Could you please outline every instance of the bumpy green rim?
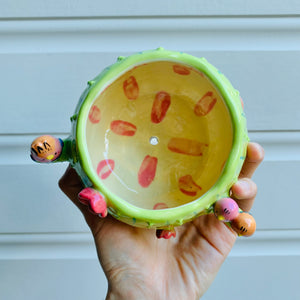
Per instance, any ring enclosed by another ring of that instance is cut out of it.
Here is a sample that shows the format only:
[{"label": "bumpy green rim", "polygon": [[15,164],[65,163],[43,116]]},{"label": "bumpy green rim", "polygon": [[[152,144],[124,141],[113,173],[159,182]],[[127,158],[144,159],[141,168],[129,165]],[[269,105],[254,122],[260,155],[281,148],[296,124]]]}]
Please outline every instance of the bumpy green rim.
[{"label": "bumpy green rim", "polygon": [[[218,70],[203,58],[198,58],[184,53],[165,50],[161,48],[157,49],[138,53],[125,58],[120,56],[117,62],[106,69],[93,80],[89,82],[89,87],[83,95],[77,107],[78,113],[77,123],[75,128],[77,152],[80,164],[82,169],[94,187],[104,194],[108,201],[108,206],[113,207],[109,210],[116,218],[132,220],[127,223],[135,223],[139,224],[143,223],[145,224],[140,226],[157,227],[162,227],[170,225],[179,225],[194,218],[198,215],[210,212],[213,203],[223,197],[228,196],[228,192],[234,182],[236,182],[244,160],[245,158],[248,139],[246,127],[246,121],[241,104],[239,92],[235,90],[225,76]],[[154,61],[167,61],[165,60],[186,64],[192,66],[205,74],[214,84],[222,96],[227,106],[232,119],[233,133],[233,143],[232,148],[222,174],[213,187],[206,193],[199,198],[189,203],[178,207],[161,210],[157,210],[143,209],[130,204],[114,194],[102,184],[96,173],[93,169],[89,158],[85,135],[86,125],[90,108],[95,98],[113,81],[134,66],[147,62]]]}]

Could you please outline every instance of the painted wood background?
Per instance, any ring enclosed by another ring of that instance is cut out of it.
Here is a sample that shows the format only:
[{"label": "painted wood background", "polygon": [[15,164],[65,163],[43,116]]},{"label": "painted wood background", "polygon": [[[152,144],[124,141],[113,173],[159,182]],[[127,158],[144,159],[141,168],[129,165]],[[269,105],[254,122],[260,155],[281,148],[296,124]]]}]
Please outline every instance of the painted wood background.
[{"label": "painted wood background", "polygon": [[11,300],[57,300],[104,299],[107,287],[105,278],[98,264],[91,235],[80,214],[58,189],[57,182],[67,165],[36,165],[29,159],[29,146],[33,138],[42,133],[54,134],[61,137],[66,137],[70,129],[69,118],[72,114],[78,99],[88,80],[95,77],[102,69],[116,60],[117,56],[162,46],[167,49],[184,51],[197,56],[203,56],[226,74],[244,98],[249,130],[251,139],[260,143],[265,147],[266,157],[254,178],[260,189],[253,211],[258,225],[257,233],[251,238],[239,239],[212,286],[203,299],[208,300],[222,299],[232,293],[230,299],[237,300],[270,299],[274,300],[291,299],[300,299],[299,280],[300,258],[300,187],[299,180],[300,156],[300,4],[298,0],[279,1],[255,0],[203,1],[155,0],[146,2],[137,0],[85,1],[57,0],[52,1],[22,0],[11,1],[0,0],[0,187],[1,191],[0,208],[0,299]]}]

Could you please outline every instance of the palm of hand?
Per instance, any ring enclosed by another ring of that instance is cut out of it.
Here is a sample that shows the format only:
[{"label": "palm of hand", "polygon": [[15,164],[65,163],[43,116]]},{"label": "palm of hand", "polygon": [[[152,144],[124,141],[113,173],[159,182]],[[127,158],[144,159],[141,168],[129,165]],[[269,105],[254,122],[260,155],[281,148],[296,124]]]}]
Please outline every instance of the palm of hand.
[{"label": "palm of hand", "polygon": [[[236,234],[212,215],[200,217],[194,221],[184,225],[178,229],[176,238],[165,240],[158,240],[153,230],[140,229],[122,224],[111,218],[106,222],[98,224],[99,228],[94,234],[100,261],[104,271],[112,286],[122,287],[124,299],[198,299],[212,282],[220,266],[230,251],[236,239]],[[132,281],[135,281],[134,296],[132,294]]]},{"label": "palm of hand", "polygon": [[[109,285],[108,299],[199,299],[208,288],[235,242],[237,234],[223,223],[216,219],[214,215],[208,215],[202,216],[189,223],[177,228],[177,237],[167,240],[157,240],[154,230],[140,229],[121,223],[109,216],[105,219],[101,219],[87,211],[85,206],[77,201],[77,196],[82,187],[81,181],[75,171],[69,168],[59,183],[62,190],[80,209],[93,233],[100,262],[107,277]],[[248,211],[252,206],[256,193],[256,185],[250,179],[255,170],[263,158],[263,150],[258,144],[249,143],[247,155],[239,180],[232,188],[232,196],[243,210]]]}]

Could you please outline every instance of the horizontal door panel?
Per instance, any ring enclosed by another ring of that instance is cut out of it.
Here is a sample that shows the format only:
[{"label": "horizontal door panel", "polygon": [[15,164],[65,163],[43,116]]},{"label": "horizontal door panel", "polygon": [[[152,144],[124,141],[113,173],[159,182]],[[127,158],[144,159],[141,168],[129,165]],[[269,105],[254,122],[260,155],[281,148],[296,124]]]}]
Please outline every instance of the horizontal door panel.
[{"label": "horizontal door panel", "polygon": [[300,256],[289,256],[291,257],[279,256],[261,257],[236,258],[229,258],[224,264],[215,281],[201,300],[213,300],[222,298],[225,295],[232,299],[237,300],[241,299],[246,300],[251,300],[255,299],[259,300],[264,299],[280,300],[285,299],[296,299],[300,298],[300,292],[298,288],[298,270],[300,266]]},{"label": "horizontal door panel", "polygon": [[[30,133],[69,132],[70,128],[69,118],[73,113],[79,97],[85,88],[87,81],[93,78],[106,66],[116,61],[116,54],[108,53],[70,53],[66,54],[30,54],[0,55],[0,63],[2,70],[0,84],[2,96],[0,115],[0,134]],[[192,53],[198,56],[203,56],[220,69],[240,92],[245,101],[245,109],[249,130],[300,130],[300,103],[295,95],[300,95],[300,86],[297,81],[300,58],[300,52],[296,51],[286,52],[201,52],[197,51]]]},{"label": "horizontal door panel", "polygon": [[116,17],[123,16],[174,16],[191,15],[195,16],[220,15],[276,15],[294,15],[300,13],[300,7],[298,1],[290,0],[284,2],[277,0],[273,0],[271,6],[267,1],[251,0],[245,0],[241,2],[238,0],[232,0],[224,2],[220,0],[214,1],[204,0],[200,2],[196,0],[191,0],[184,2],[177,0],[167,0],[162,2],[158,0],[143,2],[136,0],[129,0],[125,2],[120,0],[112,0],[108,2],[97,2],[89,0],[84,2],[80,1],[76,2],[76,6],[71,0],[65,0],[61,1],[57,0],[51,1],[51,4],[46,1],[31,0],[26,2],[18,1],[13,2],[6,0],[2,6],[0,17],[5,18],[18,18],[65,17],[103,17],[112,16]]},{"label": "horizontal door panel", "polygon": [[[0,202],[0,232],[67,232],[78,231],[80,232],[88,230],[79,212],[74,206],[60,191],[57,185],[57,181],[62,174],[66,165],[32,165],[17,166],[19,165],[5,165],[0,167],[0,185],[3,201]],[[298,183],[300,163],[299,161],[281,161],[279,162],[265,161],[256,173],[254,179],[258,186],[258,195],[252,212],[257,222],[258,230],[267,229],[300,229],[300,224],[298,216],[300,209],[300,201],[295,201],[295,197],[300,194],[300,187]]]},{"label": "horizontal door panel", "polygon": [[70,202],[59,189],[57,183],[68,164],[54,165],[35,165],[20,166],[6,166],[0,167],[0,188],[2,192],[2,200],[0,203],[0,231],[8,233],[17,232],[80,232],[89,230],[81,214],[71,201]]},{"label": "horizontal door panel", "polygon": [[[48,300],[57,299],[72,300],[93,299],[96,294],[99,299],[104,299],[107,291],[107,283],[97,259],[87,260],[74,260],[70,259],[62,260],[52,260],[35,261],[35,260],[0,261],[1,270],[0,275],[0,294],[2,299],[35,300]],[[215,280],[207,292],[201,299],[208,300],[221,299],[226,295],[235,300],[241,299],[245,300],[262,299],[282,300],[283,299],[299,299],[300,293],[298,286],[298,276],[300,265],[300,260],[299,256],[277,256],[263,257],[260,256],[256,257],[228,258],[225,262]]]}]

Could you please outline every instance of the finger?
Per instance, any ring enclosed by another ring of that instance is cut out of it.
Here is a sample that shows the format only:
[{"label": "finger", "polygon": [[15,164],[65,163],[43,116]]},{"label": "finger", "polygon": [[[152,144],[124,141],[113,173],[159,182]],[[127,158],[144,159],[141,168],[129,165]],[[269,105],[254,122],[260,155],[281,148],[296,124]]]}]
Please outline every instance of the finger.
[{"label": "finger", "polygon": [[263,160],[264,156],[264,149],[259,144],[255,143],[249,143],[247,147],[247,153],[246,158],[239,176],[240,180],[242,178],[251,178],[253,174],[257,168]]},{"label": "finger", "polygon": [[78,194],[83,188],[83,186],[80,178],[76,171],[70,165],[66,170],[64,174],[59,181],[59,186],[62,191],[69,197],[71,201],[77,204]]},{"label": "finger", "polygon": [[252,208],[257,192],[257,187],[256,185],[251,179],[247,178],[243,178],[238,181],[232,186],[231,191],[231,196],[237,203],[242,210],[248,212]]},{"label": "finger", "polygon": [[87,206],[79,202],[78,197],[79,192],[84,188],[84,187],[79,176],[75,170],[70,166],[69,166],[64,174],[59,181],[59,186],[60,188],[64,193],[80,210],[84,215],[86,217],[91,213],[87,210]]},{"label": "finger", "polygon": [[79,192],[84,188],[84,187],[79,176],[75,170],[70,166],[69,166],[64,174],[59,181],[59,186],[60,188],[65,194],[79,209],[82,213],[89,227],[91,228],[92,232],[96,230],[97,231],[98,226],[99,226],[103,219],[99,218],[100,217],[90,212],[87,206],[79,202],[78,197]]}]

